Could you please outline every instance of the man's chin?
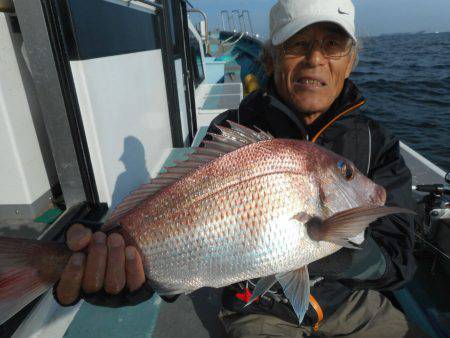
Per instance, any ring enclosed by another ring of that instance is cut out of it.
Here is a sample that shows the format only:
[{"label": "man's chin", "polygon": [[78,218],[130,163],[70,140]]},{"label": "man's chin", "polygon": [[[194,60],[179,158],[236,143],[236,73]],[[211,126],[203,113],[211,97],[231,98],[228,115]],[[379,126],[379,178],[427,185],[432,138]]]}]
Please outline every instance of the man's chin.
[{"label": "man's chin", "polygon": [[297,96],[291,101],[296,110],[306,115],[313,114],[320,112],[325,112],[327,109],[324,104],[315,101],[311,101],[311,98],[305,97],[301,97]]}]

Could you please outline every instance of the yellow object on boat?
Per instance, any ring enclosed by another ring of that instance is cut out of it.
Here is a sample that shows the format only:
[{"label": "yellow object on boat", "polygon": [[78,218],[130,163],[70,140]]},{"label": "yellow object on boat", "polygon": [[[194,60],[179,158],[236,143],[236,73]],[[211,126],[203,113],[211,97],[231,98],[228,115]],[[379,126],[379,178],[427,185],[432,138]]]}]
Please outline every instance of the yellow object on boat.
[{"label": "yellow object on boat", "polygon": [[250,73],[251,74],[246,75],[243,82],[244,86],[244,96],[246,96],[252,92],[256,90],[260,89],[260,85],[258,79],[254,74]]}]

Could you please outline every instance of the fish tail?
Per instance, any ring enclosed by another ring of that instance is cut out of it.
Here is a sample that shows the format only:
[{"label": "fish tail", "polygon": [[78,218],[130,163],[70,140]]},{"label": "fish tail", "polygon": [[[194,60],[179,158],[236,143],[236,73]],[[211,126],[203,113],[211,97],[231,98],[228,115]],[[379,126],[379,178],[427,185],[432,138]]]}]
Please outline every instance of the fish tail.
[{"label": "fish tail", "polygon": [[10,238],[0,236],[0,325],[2,324],[39,296],[49,289],[59,278],[69,258],[71,253],[63,244],[33,240]]}]

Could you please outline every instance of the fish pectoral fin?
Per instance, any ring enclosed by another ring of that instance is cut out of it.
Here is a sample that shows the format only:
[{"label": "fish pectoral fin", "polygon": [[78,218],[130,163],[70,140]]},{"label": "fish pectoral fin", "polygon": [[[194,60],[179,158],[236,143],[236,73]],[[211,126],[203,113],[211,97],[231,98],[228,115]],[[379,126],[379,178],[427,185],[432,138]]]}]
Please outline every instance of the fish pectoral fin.
[{"label": "fish pectoral fin", "polygon": [[281,284],[285,295],[289,300],[298,318],[300,325],[309,306],[309,298],[310,292],[309,275],[308,271],[307,266],[303,266],[297,270],[285,273],[277,274],[276,277],[277,281]]},{"label": "fish pectoral fin", "polygon": [[259,297],[264,295],[277,281],[275,275],[272,275],[259,279],[253,291],[253,293],[250,299],[245,305],[244,307],[246,307],[249,305]]},{"label": "fish pectoral fin", "polygon": [[346,210],[335,214],[329,218],[323,221],[315,217],[311,218],[306,224],[309,237],[314,240],[319,241],[327,241],[341,246],[355,249],[359,247],[354,243],[355,239],[354,237],[361,233],[373,222],[379,218],[392,214],[401,213],[415,214],[412,210],[395,207],[379,206],[363,206]]}]

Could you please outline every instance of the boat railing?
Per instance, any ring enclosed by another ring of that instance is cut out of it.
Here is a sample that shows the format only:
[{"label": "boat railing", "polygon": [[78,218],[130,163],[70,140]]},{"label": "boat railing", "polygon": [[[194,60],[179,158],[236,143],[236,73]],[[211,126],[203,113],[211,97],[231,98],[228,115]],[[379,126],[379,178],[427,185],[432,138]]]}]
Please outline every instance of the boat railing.
[{"label": "boat railing", "polygon": [[[222,27],[221,27],[223,31],[230,31],[236,33],[243,33],[247,35],[258,37],[258,34],[255,34],[254,31],[250,13],[248,10],[232,10],[231,13],[227,10],[221,10],[220,15],[221,17]],[[238,23],[239,27],[236,27]]]},{"label": "boat railing", "polygon": [[241,31],[246,32],[247,32],[246,24],[245,23],[245,19],[241,11],[241,14],[237,17],[239,17],[239,21],[241,29]]},{"label": "boat railing", "polygon": [[[204,36],[206,52],[208,55],[210,50],[209,41],[208,19],[207,16],[205,12],[199,9],[195,8],[191,8],[187,10],[190,13],[197,13],[203,16],[204,22],[204,27],[205,33],[204,31]],[[200,31],[201,35],[203,35],[202,31],[201,33]]]},{"label": "boat railing", "polygon": [[[226,31],[227,30],[226,25],[227,22],[228,25],[228,30],[230,31],[232,31],[230,20],[230,16],[228,11],[226,10],[221,10],[220,15],[221,15],[222,29],[224,31]],[[226,18],[226,22],[225,21]]]},{"label": "boat railing", "polygon": [[239,25],[239,30],[233,30],[236,32],[242,32],[242,27],[241,22],[239,17],[240,13],[239,10],[232,10],[231,13],[231,15],[234,27],[236,27],[235,20],[235,15],[233,14],[236,14],[237,21]]},{"label": "boat railing", "polygon": [[251,35],[254,36],[254,32],[252,23],[250,15],[250,12],[247,10],[243,10],[242,13],[243,17],[246,13],[247,17],[247,18],[249,25]]}]

